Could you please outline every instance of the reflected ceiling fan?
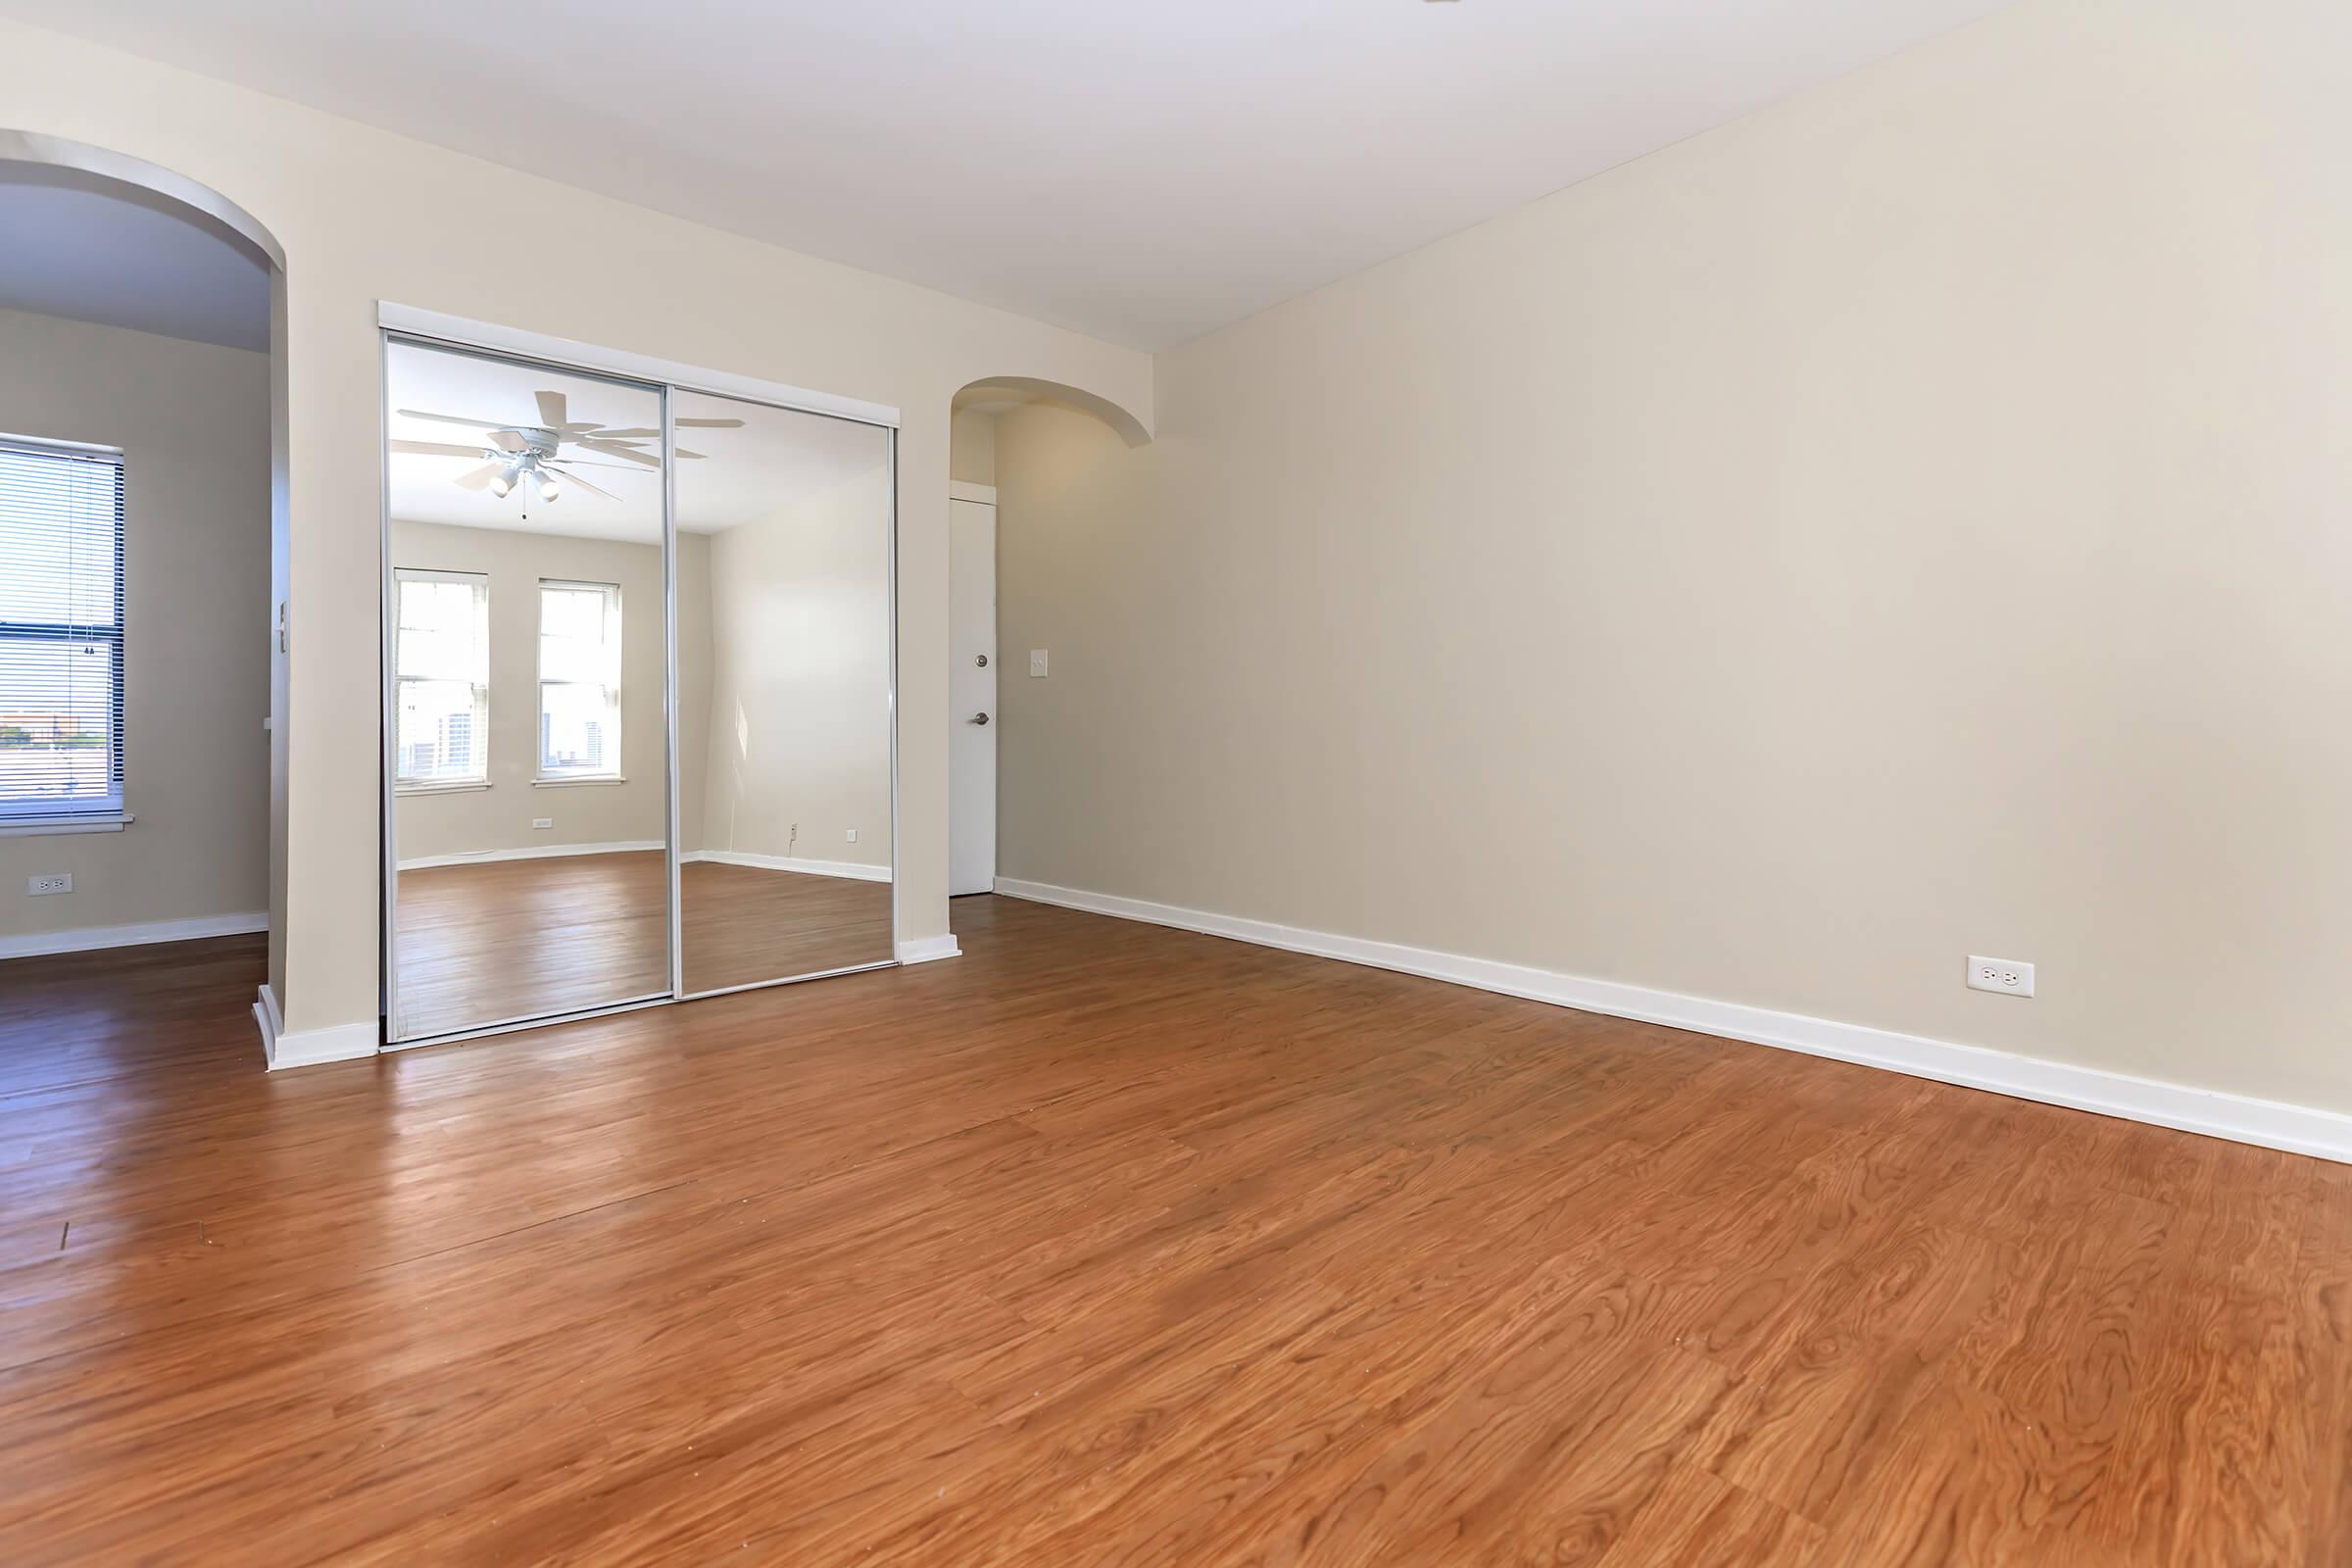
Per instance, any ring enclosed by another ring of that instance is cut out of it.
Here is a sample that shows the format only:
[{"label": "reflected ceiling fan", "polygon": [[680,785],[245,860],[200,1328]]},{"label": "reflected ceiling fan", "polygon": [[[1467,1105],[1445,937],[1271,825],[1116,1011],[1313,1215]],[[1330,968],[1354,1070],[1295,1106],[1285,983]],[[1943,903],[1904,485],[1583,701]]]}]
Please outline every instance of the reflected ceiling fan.
[{"label": "reflected ceiling fan", "polygon": [[[408,409],[398,411],[400,416],[469,427],[484,432],[486,444],[469,445],[392,439],[386,444],[392,453],[481,458],[482,465],[454,477],[454,484],[505,498],[518,485],[529,482],[547,503],[557,500],[565,481],[606,499],[619,499],[573,469],[584,466],[660,468],[661,456],[643,449],[643,443],[661,438],[659,428],[606,426],[593,421],[570,421],[566,394],[546,388],[533,393],[542,422],[525,426]],[[741,428],[742,418],[678,418],[672,421],[677,428]],[[619,462],[563,455],[567,445]],[[679,448],[676,455],[683,460],[702,459],[707,455]]]}]

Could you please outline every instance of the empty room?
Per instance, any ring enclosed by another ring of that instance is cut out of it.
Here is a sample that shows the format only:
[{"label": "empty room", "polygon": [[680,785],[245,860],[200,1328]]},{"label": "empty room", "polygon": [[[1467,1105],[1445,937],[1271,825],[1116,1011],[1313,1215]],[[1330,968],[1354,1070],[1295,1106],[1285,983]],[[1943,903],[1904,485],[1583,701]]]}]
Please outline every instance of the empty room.
[{"label": "empty room", "polygon": [[607,6],[0,0],[0,1559],[13,1564],[1599,1565],[1603,1568],[2343,1568],[2352,1555],[2352,17],[2319,0],[1309,0]]}]

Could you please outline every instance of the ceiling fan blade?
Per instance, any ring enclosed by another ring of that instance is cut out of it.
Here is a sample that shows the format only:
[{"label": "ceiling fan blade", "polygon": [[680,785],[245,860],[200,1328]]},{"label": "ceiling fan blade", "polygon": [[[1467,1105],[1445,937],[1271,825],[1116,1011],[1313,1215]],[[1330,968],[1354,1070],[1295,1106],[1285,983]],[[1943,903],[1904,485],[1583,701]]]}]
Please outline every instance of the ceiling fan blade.
[{"label": "ceiling fan blade", "polygon": [[708,418],[682,417],[671,420],[675,427],[710,428],[742,428],[746,422],[740,418]]},{"label": "ceiling fan blade", "polygon": [[487,431],[493,431],[508,428],[507,422],[449,416],[406,409],[396,411],[399,416],[438,422],[458,424]]},{"label": "ceiling fan blade", "polygon": [[533,394],[544,425],[553,428],[564,426],[568,419],[567,399],[564,393],[550,389],[540,389]]},{"label": "ceiling fan blade", "polygon": [[567,466],[595,466],[636,472],[644,471],[642,467],[635,464],[618,464],[566,456],[559,460]]},{"label": "ceiling fan blade", "polygon": [[481,490],[504,469],[504,465],[492,462],[456,477],[454,483],[472,490]]},{"label": "ceiling fan blade", "polygon": [[618,457],[646,467],[657,467],[661,466],[660,459],[622,444],[598,440],[586,440],[575,444],[608,456]]},{"label": "ceiling fan blade", "polygon": [[679,448],[675,450],[677,457],[684,460],[703,460],[708,456],[701,453]]},{"label": "ceiling fan blade", "polygon": [[480,445],[469,446],[446,443],[424,442],[391,438],[386,444],[388,450],[395,453],[417,455],[450,456],[479,460],[484,450]]},{"label": "ceiling fan blade", "polygon": [[528,450],[530,443],[512,428],[495,430],[489,433],[493,443],[502,449],[512,453],[518,453]]},{"label": "ceiling fan blade", "polygon": [[642,440],[658,438],[662,433],[658,428],[638,427],[614,428],[593,427],[594,439],[608,439]]},{"label": "ceiling fan blade", "polygon": [[610,500],[618,501],[620,498],[563,466],[544,463],[543,471],[554,473],[567,483],[573,484],[588,492]]}]

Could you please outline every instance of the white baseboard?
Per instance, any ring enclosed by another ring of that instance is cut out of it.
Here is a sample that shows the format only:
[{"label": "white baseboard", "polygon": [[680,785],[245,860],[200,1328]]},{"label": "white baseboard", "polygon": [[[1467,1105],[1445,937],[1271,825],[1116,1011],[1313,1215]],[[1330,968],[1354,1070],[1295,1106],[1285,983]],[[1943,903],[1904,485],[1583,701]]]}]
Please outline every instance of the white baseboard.
[{"label": "white baseboard", "polygon": [[960,956],[960,951],[956,937],[952,933],[933,937],[904,941],[897,944],[896,953],[900,964],[913,964]]},{"label": "white baseboard", "polygon": [[0,936],[0,959],[262,932],[268,929],[267,912],[227,914],[108,927],[85,928],[13,936]]},{"label": "white baseboard", "polygon": [[397,869],[403,871],[458,865],[618,853],[661,852],[666,847],[662,841],[616,841],[609,842],[548,845],[403,858],[397,861]]},{"label": "white baseboard", "polygon": [[279,1004],[270,985],[264,982],[253,1009],[261,1031],[268,1069],[272,1071],[376,1055],[379,1030],[373,1020],[292,1034],[285,1033]]},{"label": "white baseboard", "polygon": [[1574,1008],[1680,1028],[2229,1140],[2352,1163],[2352,1116],[1830,1020],[1016,879],[997,878],[995,891],[1004,895],[1411,974]]},{"label": "white baseboard", "polygon": [[259,988],[254,1009],[264,1048],[266,1068],[273,1064],[277,1051],[277,1042],[283,1031],[282,1014],[271,987],[266,980]]},{"label": "white baseboard", "polygon": [[706,861],[762,869],[781,870],[812,875],[847,878],[885,883],[893,879],[890,866],[763,855],[741,851],[705,849],[685,852],[680,857],[682,862]]}]

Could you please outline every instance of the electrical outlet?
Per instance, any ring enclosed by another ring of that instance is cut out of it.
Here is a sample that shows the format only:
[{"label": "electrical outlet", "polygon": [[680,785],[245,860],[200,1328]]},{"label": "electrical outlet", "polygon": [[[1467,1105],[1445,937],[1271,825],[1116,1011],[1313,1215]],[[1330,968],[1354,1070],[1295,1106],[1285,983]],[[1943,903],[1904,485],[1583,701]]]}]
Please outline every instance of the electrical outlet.
[{"label": "electrical outlet", "polygon": [[552,829],[554,822],[552,818],[533,818],[532,825],[533,830],[545,830]]},{"label": "electrical outlet", "polygon": [[1049,651],[1044,649],[1031,649],[1029,653],[1029,675],[1034,678],[1046,678],[1049,672]]},{"label": "electrical outlet", "polygon": [[74,888],[72,873],[57,873],[53,874],[27,876],[26,891],[28,896],[40,896],[72,893]]},{"label": "electrical outlet", "polygon": [[1970,988],[1996,994],[2032,998],[2035,995],[2035,971],[2033,963],[1972,956],[1968,960],[1967,983]]},{"label": "electrical outlet", "polygon": [[847,842],[852,843],[857,843],[858,838],[858,830],[855,828],[851,828],[847,830]]}]

